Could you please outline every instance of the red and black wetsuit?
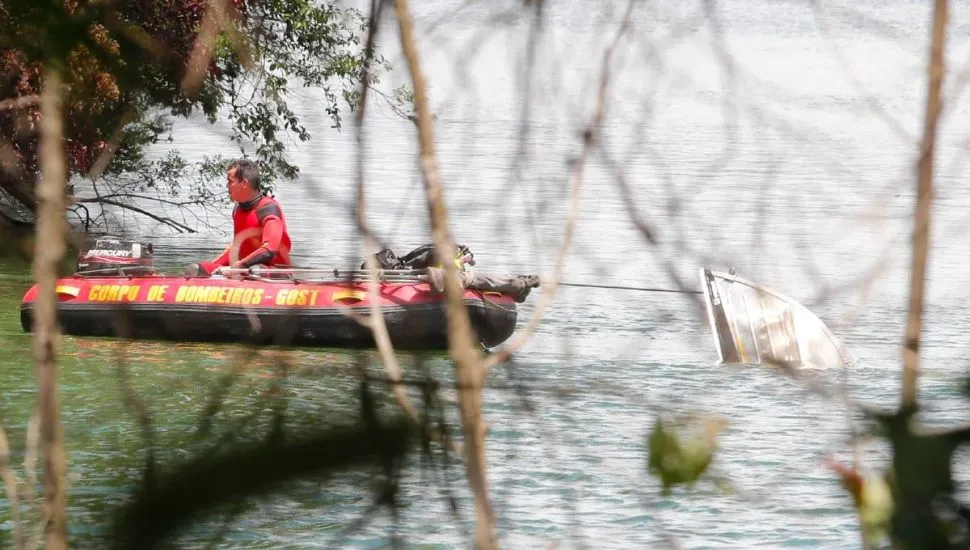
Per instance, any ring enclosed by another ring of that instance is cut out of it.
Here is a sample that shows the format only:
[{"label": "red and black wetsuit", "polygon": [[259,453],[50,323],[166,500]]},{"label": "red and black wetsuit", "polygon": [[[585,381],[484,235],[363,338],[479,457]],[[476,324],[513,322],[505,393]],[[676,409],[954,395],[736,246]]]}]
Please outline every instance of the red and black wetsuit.
[{"label": "red and black wetsuit", "polygon": [[[239,259],[245,268],[260,264],[272,267],[289,267],[291,244],[282,210],[274,198],[264,195],[260,195],[244,203],[240,203],[233,209],[234,241],[213,263],[213,267],[229,266],[233,259]],[[232,251],[233,247],[238,247],[238,251],[233,255]]]}]

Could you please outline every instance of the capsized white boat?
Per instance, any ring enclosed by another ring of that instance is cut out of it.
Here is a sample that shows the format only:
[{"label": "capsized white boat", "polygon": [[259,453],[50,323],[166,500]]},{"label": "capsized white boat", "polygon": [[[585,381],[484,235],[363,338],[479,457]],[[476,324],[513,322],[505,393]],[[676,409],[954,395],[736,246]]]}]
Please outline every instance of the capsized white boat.
[{"label": "capsized white boat", "polygon": [[845,367],[852,363],[851,356],[841,343],[822,321],[798,302],[770,289],[728,273],[717,272],[703,267],[700,272],[706,308],[720,363],[770,364],[786,364],[797,367],[820,368]]}]

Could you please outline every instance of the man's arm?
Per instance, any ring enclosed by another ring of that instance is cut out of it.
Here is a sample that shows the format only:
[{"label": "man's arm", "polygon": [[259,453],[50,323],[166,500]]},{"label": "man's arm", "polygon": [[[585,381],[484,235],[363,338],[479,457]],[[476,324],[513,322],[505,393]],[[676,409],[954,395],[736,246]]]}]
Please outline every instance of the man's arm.
[{"label": "man's arm", "polygon": [[232,245],[228,246],[216,259],[211,262],[214,267],[222,267],[230,265],[230,256]]},{"label": "man's arm", "polygon": [[201,261],[196,264],[192,264],[186,271],[187,276],[210,276],[220,267],[224,267],[229,265],[229,259],[231,246],[224,251],[213,261]]}]

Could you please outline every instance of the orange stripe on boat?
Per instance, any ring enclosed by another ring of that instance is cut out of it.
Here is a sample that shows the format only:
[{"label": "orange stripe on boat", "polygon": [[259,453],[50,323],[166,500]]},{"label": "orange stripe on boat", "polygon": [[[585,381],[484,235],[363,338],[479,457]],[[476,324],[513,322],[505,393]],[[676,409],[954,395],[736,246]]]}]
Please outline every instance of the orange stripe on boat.
[{"label": "orange stripe on boat", "polygon": [[81,291],[78,287],[63,285],[58,285],[55,289],[56,294],[62,294],[69,295],[73,297],[77,297]]},{"label": "orange stripe on boat", "polygon": [[340,290],[334,291],[331,295],[331,300],[336,301],[346,299],[350,299],[363,300],[366,296],[366,292],[357,290]]}]

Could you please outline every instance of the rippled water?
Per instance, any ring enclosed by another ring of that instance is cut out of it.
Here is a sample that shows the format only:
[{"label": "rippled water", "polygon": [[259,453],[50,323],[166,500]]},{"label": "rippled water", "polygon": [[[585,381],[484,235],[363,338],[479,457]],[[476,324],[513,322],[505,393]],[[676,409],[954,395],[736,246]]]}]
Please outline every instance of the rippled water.
[{"label": "rippled water", "polygon": [[[697,3],[662,1],[638,9],[631,39],[619,49],[602,137],[604,152],[595,156],[585,174],[580,222],[563,278],[570,282],[670,287],[669,269],[696,286],[698,267],[736,268],[738,273],[807,303],[836,331],[859,361],[847,377],[853,397],[891,405],[897,401],[909,258],[908,227],[914,197],[913,166],[923,110],[929,12],[928,3],[869,1],[824,5],[825,38],[808,2],[738,1],[717,3],[731,64],[713,54],[710,28]],[[498,371],[486,396],[489,474],[505,547],[544,547],[555,539],[597,547],[645,547],[670,534],[686,547],[859,547],[859,537],[847,498],[821,463],[823,455],[849,453],[846,412],[767,370],[716,366],[709,333],[685,296],[563,287],[536,335],[509,368]],[[539,49],[527,124],[520,119],[528,19],[515,2],[466,3],[439,1],[416,5],[448,202],[456,237],[474,250],[483,270],[550,273],[563,235],[570,161],[580,150],[579,134],[592,109],[603,48],[615,29],[602,3],[578,1],[551,6]],[[967,189],[964,185],[967,105],[957,76],[945,83],[949,100],[941,137],[921,388],[933,421],[964,420],[954,377],[965,370]],[[139,443],[135,422],[116,405],[120,400],[108,344],[67,338],[63,392],[71,471],[73,533],[94,533],[124,482],[136,478]],[[362,253],[351,218],[356,160],[353,129],[331,130],[310,92],[298,93],[301,111],[315,136],[292,155],[305,176],[278,189],[302,263],[332,266],[358,262]],[[331,484],[300,483],[283,496],[253,501],[231,525],[229,547],[244,548],[332,546],[339,530],[367,510],[366,474],[347,474]],[[378,108],[366,124],[370,221],[396,251],[429,242],[415,161],[414,126]],[[146,344],[132,349],[138,390],[147,394],[174,457],[184,450],[207,393],[234,352],[228,347]],[[727,495],[709,484],[662,499],[646,474],[644,438],[656,411],[697,410],[723,415],[730,423],[715,467],[738,491]],[[415,545],[466,547],[472,503],[462,483],[455,484],[465,524],[450,521],[447,503],[421,468],[406,473],[400,531]],[[353,413],[352,378],[340,374],[354,359],[343,353],[293,352],[300,371],[291,381],[296,427],[321,413],[341,418]],[[5,360],[0,410],[14,440],[21,442],[33,385],[26,360]],[[159,263],[171,267],[218,252],[226,235],[170,235],[142,225],[159,246]],[[230,416],[257,405],[271,370],[269,357],[250,369],[230,398]],[[175,143],[199,154],[233,151],[220,133],[204,125],[183,124]],[[954,2],[948,53],[953,71],[961,71],[968,52],[968,2]],[[616,179],[616,165],[633,188],[635,206],[661,239],[651,248],[629,219]],[[840,286],[862,278],[884,254],[888,262],[862,302],[856,290],[816,303],[824,285]],[[368,547],[384,545],[392,528],[389,517],[379,515],[340,544]],[[383,33],[382,48],[398,68],[381,83],[388,90],[407,81],[390,32]],[[12,315],[2,319],[5,346],[28,349]],[[198,543],[216,528],[207,522],[184,540]],[[519,177],[514,176],[523,126],[528,130]],[[526,393],[500,389],[526,380]],[[433,368],[447,374],[447,361],[438,357]],[[523,321],[531,314],[534,298],[522,310]],[[6,289],[14,301],[23,287]],[[897,122],[890,125],[874,103]],[[868,456],[885,458],[876,446]]]}]

